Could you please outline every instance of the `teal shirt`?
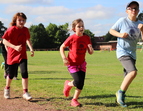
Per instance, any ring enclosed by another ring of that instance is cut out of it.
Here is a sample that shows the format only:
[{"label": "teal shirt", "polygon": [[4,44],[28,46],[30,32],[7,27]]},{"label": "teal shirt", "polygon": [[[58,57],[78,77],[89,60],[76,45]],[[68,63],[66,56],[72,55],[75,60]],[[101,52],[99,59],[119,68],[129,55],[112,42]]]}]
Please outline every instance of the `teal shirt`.
[{"label": "teal shirt", "polygon": [[117,40],[117,48],[116,52],[117,58],[120,58],[122,56],[129,56],[136,60],[136,47],[137,43],[141,37],[141,33],[139,29],[138,28],[138,24],[141,24],[139,23],[143,24],[143,22],[139,21],[140,20],[133,22],[135,21],[131,21],[128,17],[125,17],[121,18],[113,25],[111,29],[113,29],[117,31],[117,32],[124,33],[128,33],[129,36],[126,38],[122,38],[118,37]]}]

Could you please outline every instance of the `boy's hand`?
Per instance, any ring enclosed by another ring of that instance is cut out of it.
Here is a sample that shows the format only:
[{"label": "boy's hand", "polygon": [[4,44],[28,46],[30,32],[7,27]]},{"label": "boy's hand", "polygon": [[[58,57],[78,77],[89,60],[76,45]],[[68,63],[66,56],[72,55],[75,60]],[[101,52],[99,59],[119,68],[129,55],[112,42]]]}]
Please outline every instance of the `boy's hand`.
[{"label": "boy's hand", "polygon": [[138,27],[139,30],[143,32],[143,24],[139,24]]},{"label": "boy's hand", "polygon": [[128,37],[128,33],[119,33],[121,34],[121,38],[127,38]]}]

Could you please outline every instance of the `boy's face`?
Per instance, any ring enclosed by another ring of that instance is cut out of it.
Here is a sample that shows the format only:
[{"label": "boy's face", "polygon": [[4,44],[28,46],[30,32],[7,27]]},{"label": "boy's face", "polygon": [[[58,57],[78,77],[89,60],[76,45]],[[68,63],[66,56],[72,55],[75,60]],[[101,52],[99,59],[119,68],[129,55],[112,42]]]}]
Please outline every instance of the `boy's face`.
[{"label": "boy's face", "polygon": [[82,36],[84,32],[84,23],[83,22],[79,22],[75,27],[74,32],[77,34],[75,35]]},{"label": "boy's face", "polygon": [[131,4],[127,9],[126,11],[130,17],[136,17],[138,15],[139,11],[139,7],[135,4]]},{"label": "boy's face", "polygon": [[20,28],[23,28],[26,22],[26,20],[20,16],[18,16],[16,22],[16,26]]}]

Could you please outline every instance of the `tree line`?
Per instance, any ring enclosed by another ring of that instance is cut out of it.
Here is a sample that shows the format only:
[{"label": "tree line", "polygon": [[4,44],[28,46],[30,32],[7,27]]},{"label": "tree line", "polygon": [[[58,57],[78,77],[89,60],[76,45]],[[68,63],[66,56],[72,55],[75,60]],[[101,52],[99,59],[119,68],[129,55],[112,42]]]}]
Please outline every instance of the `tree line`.
[{"label": "tree line", "polygon": [[[70,35],[68,27],[70,26],[68,25],[70,24],[66,23],[63,25],[58,25],[51,23],[46,27],[41,23],[37,25],[34,25],[30,26],[29,30],[30,32],[32,44],[34,49],[47,49],[54,48],[58,49],[60,46],[66,39]],[[108,32],[107,33],[107,34],[103,36],[106,42],[108,41],[115,40],[118,38],[113,36]],[[95,36],[90,30],[86,29],[85,28],[85,33],[91,37],[92,44],[94,47],[95,43],[94,36]],[[0,22],[0,37],[2,36],[7,29],[1,21]],[[143,11],[138,15],[138,19],[142,21],[143,21]]]}]

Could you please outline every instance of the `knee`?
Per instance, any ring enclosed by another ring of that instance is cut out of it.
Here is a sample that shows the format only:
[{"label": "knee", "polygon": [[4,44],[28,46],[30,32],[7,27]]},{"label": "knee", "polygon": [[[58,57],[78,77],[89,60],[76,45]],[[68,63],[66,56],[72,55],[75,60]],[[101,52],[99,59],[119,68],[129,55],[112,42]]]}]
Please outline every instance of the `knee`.
[{"label": "knee", "polygon": [[79,81],[74,81],[74,83],[75,87],[81,90],[83,89],[84,83],[85,82]]},{"label": "knee", "polygon": [[135,78],[137,74],[137,71],[132,71],[131,74],[132,78]]},{"label": "knee", "polygon": [[28,73],[26,72],[27,73],[22,73],[22,78],[28,78]]}]

